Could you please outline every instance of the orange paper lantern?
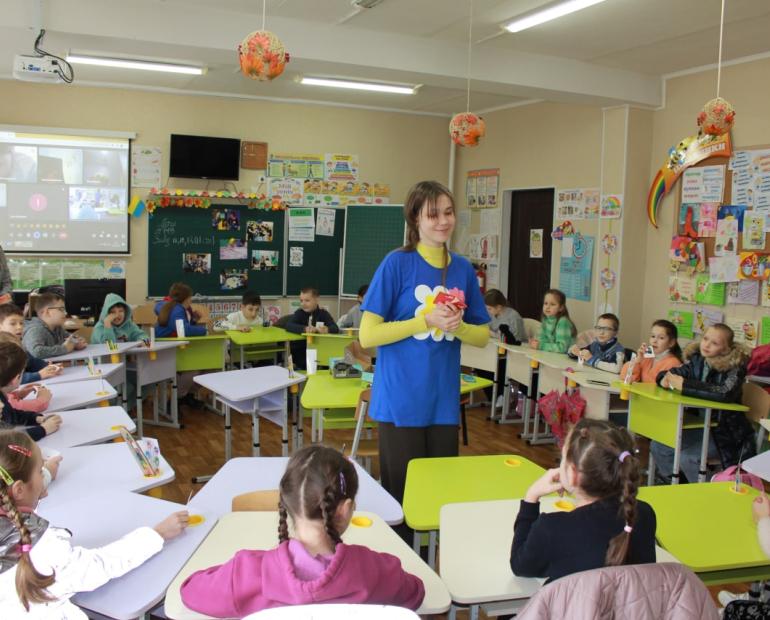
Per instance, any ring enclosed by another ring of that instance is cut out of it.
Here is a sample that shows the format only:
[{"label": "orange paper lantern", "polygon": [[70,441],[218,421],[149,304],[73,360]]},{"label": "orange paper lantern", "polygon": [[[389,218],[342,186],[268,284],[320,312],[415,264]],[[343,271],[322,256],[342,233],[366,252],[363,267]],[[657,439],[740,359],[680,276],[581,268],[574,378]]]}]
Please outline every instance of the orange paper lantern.
[{"label": "orange paper lantern", "polygon": [[702,111],[698,114],[697,123],[702,133],[714,136],[720,136],[730,131],[734,123],[735,115],[735,111],[732,105],[720,96],[711,100],[705,104]]},{"label": "orange paper lantern", "polygon": [[238,47],[239,59],[241,71],[244,75],[252,79],[263,81],[271,80],[282,74],[286,64],[289,60],[289,54],[285,50],[283,44],[275,34],[268,31],[260,30],[248,34]]},{"label": "orange paper lantern", "polygon": [[450,122],[449,127],[450,136],[454,143],[460,146],[477,146],[480,139],[485,136],[485,122],[482,118],[472,113],[459,113],[454,116]]}]

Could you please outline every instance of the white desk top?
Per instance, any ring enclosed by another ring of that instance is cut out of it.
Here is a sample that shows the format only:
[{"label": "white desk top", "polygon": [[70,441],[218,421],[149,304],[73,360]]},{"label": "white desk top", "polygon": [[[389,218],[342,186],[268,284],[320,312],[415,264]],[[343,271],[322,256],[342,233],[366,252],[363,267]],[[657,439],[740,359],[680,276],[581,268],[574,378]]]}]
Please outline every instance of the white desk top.
[{"label": "white desk top", "polygon": [[85,360],[90,356],[94,358],[112,355],[113,353],[124,354],[129,350],[136,347],[142,346],[143,342],[121,342],[117,343],[117,351],[115,352],[109,350],[106,344],[90,344],[85,348],[81,350],[76,350],[69,353],[58,356],[47,358],[50,362]]},{"label": "white desk top", "polygon": [[57,384],[48,386],[52,394],[51,400],[46,413],[50,413],[87,407],[87,406],[116,398],[118,393],[106,379],[102,381],[96,380],[88,380]]},{"label": "white desk top", "polygon": [[[192,572],[228,561],[239,549],[270,549],[277,546],[278,512],[239,512],[223,515],[210,534],[173,581],[168,590],[165,605],[165,614],[175,620],[198,620],[208,617],[187,609],[182,603],[179,590],[182,583]],[[439,614],[448,610],[451,602],[447,589],[437,574],[376,514],[357,511],[356,515],[365,516],[372,520],[371,527],[359,527],[351,525],[342,537],[345,543],[363,545],[380,552],[387,552],[400,558],[403,569],[421,578],[425,586],[425,598],[417,613],[423,615]]]},{"label": "white desk top", "polygon": [[[582,387],[604,391],[617,394],[621,391],[617,388],[612,386],[613,382],[619,380],[619,375],[591,368],[578,368],[573,372],[564,371],[564,376]],[[605,383],[608,385],[593,383],[596,381]]]},{"label": "white desk top", "polygon": [[142,492],[164,484],[174,479],[175,472],[161,454],[160,463],[160,475],[152,478],[144,477],[139,466],[126,443],[103,444],[68,448],[60,450],[63,458],[55,481],[48,487],[48,496],[41,500],[41,509],[75,497],[106,491]]},{"label": "white desk top", "polygon": [[48,386],[85,380],[98,380],[100,376],[106,381],[113,375],[117,373],[124,367],[124,363],[95,364],[94,367],[98,374],[92,375],[89,373],[87,365],[83,365],[71,366],[63,368],[62,373],[56,376],[47,379],[43,379],[33,383],[39,383]]},{"label": "white desk top", "polygon": [[186,340],[177,340],[167,341],[156,341],[152,347],[146,346],[142,343],[137,347],[130,351],[130,355],[143,354],[147,354],[151,352],[158,352],[171,349],[175,349],[190,344],[190,342]]},{"label": "white desk top", "polygon": [[[222,515],[231,512],[232,497],[251,491],[277,489],[288,462],[287,457],[241,457],[228,460],[192,499],[190,504],[204,511]],[[356,499],[357,508],[378,514],[387,524],[394,525],[403,522],[403,512],[399,503],[377,482],[362,468],[356,462],[355,466],[359,479],[359,489]]]},{"label": "white desk top", "polygon": [[58,431],[39,440],[38,445],[42,448],[60,451],[71,447],[102,443],[120,436],[119,426],[125,426],[132,434],[136,429],[134,423],[121,406],[112,406],[65,411],[58,413],[62,417],[63,422]]},{"label": "white desk top", "polygon": [[766,385],[770,384],[770,376],[750,375],[746,377],[747,382],[748,381],[760,384],[764,384]]},{"label": "white desk top", "polygon": [[[539,590],[544,579],[515,577],[510,568],[510,554],[513,537],[513,526],[518,513],[520,500],[496,500],[443,505],[440,514],[440,574],[454,602],[468,605],[500,601],[529,598]],[[557,510],[554,505],[560,498],[556,496],[541,498],[541,512],[551,512]],[[677,562],[675,558],[660,547],[656,547],[658,562]]]},{"label": "white desk top", "polygon": [[[57,527],[65,527],[73,533],[72,543],[89,548],[98,547],[113,541],[140,526],[153,526],[173,512],[186,509],[183,505],[124,491],[104,491],[47,505],[42,503],[38,513]],[[215,524],[216,518],[206,514],[202,524],[189,528],[178,537],[165,543],[163,550],[139,567],[119,578],[111,581],[94,591],[77,594],[74,598],[74,604],[118,620],[127,620],[137,618],[161,601],[169,584]]]},{"label": "white desk top", "polygon": [[278,366],[261,367],[211,373],[199,375],[194,378],[195,382],[230,401],[242,401],[255,398],[271,392],[304,382],[307,378],[299,373],[294,372],[294,377],[289,377],[288,370]]},{"label": "white desk top", "polygon": [[[742,467],[748,472],[758,476],[764,480],[770,481],[770,451],[766,451],[746,460],[742,463]],[[767,429],[766,420],[761,420],[760,424]]]},{"label": "white desk top", "polygon": [[535,350],[530,348],[526,343],[518,345],[515,345],[503,343],[495,343],[500,347],[512,353],[523,355],[526,355]]}]

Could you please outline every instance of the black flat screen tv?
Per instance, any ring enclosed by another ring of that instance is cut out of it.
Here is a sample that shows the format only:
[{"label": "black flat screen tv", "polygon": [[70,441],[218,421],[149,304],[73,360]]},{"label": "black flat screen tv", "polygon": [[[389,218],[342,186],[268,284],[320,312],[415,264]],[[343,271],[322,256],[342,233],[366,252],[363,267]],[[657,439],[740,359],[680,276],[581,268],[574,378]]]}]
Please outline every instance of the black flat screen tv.
[{"label": "black flat screen tv", "polygon": [[239,180],[240,139],[171,134],[169,177],[227,180]]}]

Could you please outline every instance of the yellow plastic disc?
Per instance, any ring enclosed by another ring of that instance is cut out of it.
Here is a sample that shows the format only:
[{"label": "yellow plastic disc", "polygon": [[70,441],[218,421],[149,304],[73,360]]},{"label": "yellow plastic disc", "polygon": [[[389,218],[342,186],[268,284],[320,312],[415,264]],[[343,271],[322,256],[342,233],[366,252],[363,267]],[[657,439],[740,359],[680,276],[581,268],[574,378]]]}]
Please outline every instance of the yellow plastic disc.
[{"label": "yellow plastic disc", "polygon": [[519,467],[521,464],[521,460],[516,458],[506,458],[504,462],[506,466],[513,467]]},{"label": "yellow plastic disc", "polygon": [[736,489],[734,485],[731,485],[727,488],[729,488],[730,492],[741,495],[747,494],[748,493],[748,489],[743,485],[741,485]]},{"label": "yellow plastic disc", "polygon": [[357,516],[352,518],[351,522],[354,526],[361,527],[371,527],[373,523],[371,519],[367,517],[361,516]]},{"label": "yellow plastic disc", "polygon": [[575,504],[570,501],[561,499],[555,502],[554,506],[559,510],[568,512],[575,509]]},{"label": "yellow plastic disc", "polygon": [[201,515],[194,514],[189,516],[188,527],[194,527],[201,524],[205,521],[205,517]]}]

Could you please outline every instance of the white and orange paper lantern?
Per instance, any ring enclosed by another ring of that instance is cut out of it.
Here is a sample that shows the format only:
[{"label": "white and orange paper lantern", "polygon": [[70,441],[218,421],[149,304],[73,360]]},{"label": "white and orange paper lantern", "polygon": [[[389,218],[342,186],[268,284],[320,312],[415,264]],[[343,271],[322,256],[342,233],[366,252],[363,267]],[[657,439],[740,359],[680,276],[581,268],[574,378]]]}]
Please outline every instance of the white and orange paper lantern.
[{"label": "white and orange paper lantern", "polygon": [[282,42],[275,34],[269,31],[259,30],[251,33],[245,37],[238,47],[239,60],[241,71],[245,76],[255,80],[266,81],[272,80],[282,74],[290,57],[288,52],[286,52]]}]

